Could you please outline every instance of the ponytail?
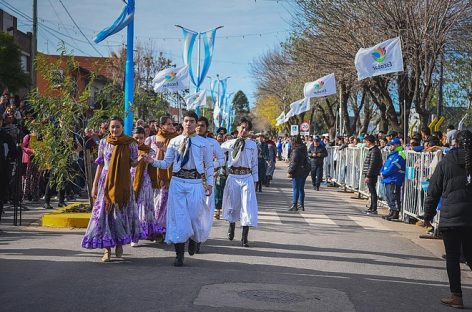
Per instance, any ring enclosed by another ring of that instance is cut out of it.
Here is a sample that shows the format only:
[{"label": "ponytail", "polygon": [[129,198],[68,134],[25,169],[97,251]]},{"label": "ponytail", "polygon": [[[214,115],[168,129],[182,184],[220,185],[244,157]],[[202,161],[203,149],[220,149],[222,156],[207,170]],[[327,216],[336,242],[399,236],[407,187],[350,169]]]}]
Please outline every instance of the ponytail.
[{"label": "ponytail", "polygon": [[456,140],[459,147],[464,149],[465,153],[465,161],[466,181],[466,186],[468,189],[472,189],[472,133],[468,130],[463,130],[458,133]]}]

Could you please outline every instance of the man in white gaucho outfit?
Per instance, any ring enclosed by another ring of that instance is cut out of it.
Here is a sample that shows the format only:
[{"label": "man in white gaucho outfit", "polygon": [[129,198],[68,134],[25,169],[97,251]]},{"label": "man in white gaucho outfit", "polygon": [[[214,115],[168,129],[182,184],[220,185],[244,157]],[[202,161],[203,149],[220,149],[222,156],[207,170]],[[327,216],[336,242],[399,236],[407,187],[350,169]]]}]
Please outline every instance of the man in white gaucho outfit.
[{"label": "man in white gaucho outfit", "polygon": [[[210,148],[213,161],[214,174],[213,172],[214,179],[219,168],[225,164],[225,157],[224,153],[219,144],[215,139],[208,136],[208,132],[209,122],[206,117],[201,116],[197,121],[197,126],[196,131],[198,135],[206,139],[208,143],[208,147]],[[215,208],[215,192],[211,192],[213,193],[205,199],[207,208],[203,209],[203,213],[207,214],[210,225],[208,228],[208,232],[203,239],[206,240],[210,234],[211,229],[213,222],[213,216]],[[200,243],[197,243],[196,253],[200,253]]]},{"label": "man in white gaucho outfit", "polygon": [[250,120],[243,117],[238,123],[238,138],[224,142],[220,147],[225,151],[229,151],[229,158],[228,163],[229,169],[229,173],[223,194],[223,216],[225,220],[229,221],[228,239],[233,241],[235,233],[235,222],[240,221],[243,228],[241,241],[243,247],[249,247],[248,240],[249,227],[256,227],[258,220],[258,208],[255,190],[255,185],[258,181],[258,155],[257,146],[255,142],[247,137],[252,128],[252,124]]},{"label": "man in white gaucho outfit", "polygon": [[197,247],[197,243],[205,241],[212,225],[202,210],[207,209],[205,204],[206,196],[211,196],[213,184],[213,156],[206,139],[196,134],[196,124],[198,117],[194,111],[188,111],[184,114],[183,125],[183,133],[170,141],[163,160],[156,160],[146,155],[146,162],[151,163],[154,167],[165,169],[173,165],[173,175],[170,183],[166,227],[166,243],[175,245],[176,255],[175,266],[183,266],[185,244],[188,240],[188,254],[193,256]]}]

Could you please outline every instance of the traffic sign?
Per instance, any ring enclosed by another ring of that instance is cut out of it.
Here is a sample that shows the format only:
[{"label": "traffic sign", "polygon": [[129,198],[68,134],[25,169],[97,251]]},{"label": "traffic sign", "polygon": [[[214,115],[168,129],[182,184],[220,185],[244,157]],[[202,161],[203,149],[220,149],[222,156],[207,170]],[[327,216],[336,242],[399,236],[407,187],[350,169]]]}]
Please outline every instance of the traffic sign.
[{"label": "traffic sign", "polygon": [[307,122],[303,122],[300,127],[300,130],[304,132],[308,132],[310,127],[309,123]]},{"label": "traffic sign", "polygon": [[291,136],[295,136],[299,134],[299,126],[297,125],[291,125]]}]

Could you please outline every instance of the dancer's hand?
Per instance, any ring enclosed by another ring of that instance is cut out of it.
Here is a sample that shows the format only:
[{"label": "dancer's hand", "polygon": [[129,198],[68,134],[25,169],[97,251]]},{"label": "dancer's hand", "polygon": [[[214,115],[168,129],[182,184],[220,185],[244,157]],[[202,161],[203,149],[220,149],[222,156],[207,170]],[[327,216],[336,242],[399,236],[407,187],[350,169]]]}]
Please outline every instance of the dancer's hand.
[{"label": "dancer's hand", "polygon": [[205,195],[207,196],[211,196],[212,191],[212,187],[211,185],[207,185],[205,189]]},{"label": "dancer's hand", "polygon": [[432,225],[430,221],[429,220],[425,220],[423,221],[424,227],[432,227]]},{"label": "dancer's hand", "polygon": [[148,155],[149,154],[144,154],[146,155],[143,155],[143,158],[146,163],[150,164],[154,162],[154,158]]}]

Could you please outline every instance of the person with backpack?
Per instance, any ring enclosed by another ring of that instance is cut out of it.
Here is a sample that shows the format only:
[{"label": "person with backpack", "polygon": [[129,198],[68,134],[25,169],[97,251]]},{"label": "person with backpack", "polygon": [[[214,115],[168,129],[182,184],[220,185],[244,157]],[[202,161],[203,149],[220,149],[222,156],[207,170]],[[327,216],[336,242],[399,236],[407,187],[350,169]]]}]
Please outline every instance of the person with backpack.
[{"label": "person with backpack", "polygon": [[288,175],[292,180],[293,198],[292,205],[289,211],[296,211],[300,210],[304,211],[304,203],[305,193],[304,188],[306,180],[308,176],[311,171],[311,165],[308,156],[307,146],[303,143],[302,139],[299,134],[295,140],[295,147],[291,155],[288,170]]}]

